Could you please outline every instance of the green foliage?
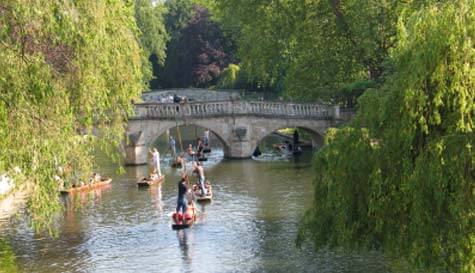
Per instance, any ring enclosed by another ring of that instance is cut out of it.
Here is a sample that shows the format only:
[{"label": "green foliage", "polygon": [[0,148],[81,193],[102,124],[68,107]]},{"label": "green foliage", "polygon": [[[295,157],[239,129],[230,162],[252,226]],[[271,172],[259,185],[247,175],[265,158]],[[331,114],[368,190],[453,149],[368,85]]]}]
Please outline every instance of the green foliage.
[{"label": "green foliage", "polygon": [[[96,144],[114,159],[118,159],[117,149],[123,138],[125,116],[132,111],[131,99],[138,97],[142,89],[141,56],[142,52],[137,42],[137,35],[133,3],[121,1],[42,1],[8,0],[0,3],[0,111],[0,174],[18,166],[26,180],[17,179],[17,184],[31,184],[33,191],[28,204],[33,226],[38,230],[52,227],[54,213],[60,209],[58,198],[58,185],[54,178],[55,174],[62,176],[69,184],[85,180],[93,168],[93,148]],[[71,171],[60,171],[70,165]],[[94,132],[97,137],[87,136]]]},{"label": "green foliage", "polygon": [[182,30],[188,25],[193,15],[193,2],[190,0],[172,0],[170,1],[166,1],[165,5],[167,12],[165,16],[165,24],[167,31],[170,35],[171,38],[170,43],[176,42],[180,38]]},{"label": "green foliage", "polygon": [[135,16],[138,27],[140,31],[140,43],[143,50],[143,65],[142,70],[146,83],[152,79],[152,73],[151,64],[148,60],[151,55],[153,55],[156,62],[161,65],[165,62],[165,56],[166,44],[169,38],[169,37],[165,28],[164,20],[165,8],[164,4],[158,4],[153,6],[151,0],[136,0],[135,5]]},{"label": "green foliage", "polygon": [[292,1],[283,0],[275,1],[263,1],[222,0],[214,2],[224,28],[238,37],[238,56],[241,61],[240,66],[256,81],[261,82],[278,90],[281,84],[287,96],[295,100],[334,99],[335,92],[354,82],[369,81],[379,81],[383,78],[387,63],[388,52],[393,46],[397,20],[403,3],[389,0],[372,0],[368,1],[354,0],[326,0]]},{"label": "green foliage", "polygon": [[292,24],[296,12],[294,10],[295,6],[289,1],[277,1],[269,3],[260,2],[232,1],[223,0],[225,1],[216,1],[216,5],[220,12],[219,14],[220,20],[229,32],[235,32],[234,35],[238,37],[238,54],[241,60],[240,67],[249,73],[250,80],[262,82],[265,85],[273,85],[277,80],[281,71],[287,68],[290,57],[293,37],[289,34],[291,27],[287,23]]},{"label": "green foliage", "polygon": [[359,97],[365,93],[368,89],[376,87],[375,81],[370,80],[364,80],[358,81],[352,83],[345,86],[341,89],[335,92],[334,99],[333,103],[337,103],[342,106],[351,107],[355,106]]},{"label": "green foliage", "polygon": [[18,265],[17,267],[16,257],[10,245],[9,245],[7,241],[0,239],[0,273],[10,273],[19,272]]},{"label": "green foliage", "polygon": [[241,87],[245,84],[245,80],[244,82],[243,79],[242,73],[239,66],[235,64],[229,64],[227,68],[223,69],[218,80],[218,88],[229,89],[237,89]]},{"label": "green foliage", "polygon": [[360,97],[360,111],[353,127],[329,131],[326,141],[327,145],[314,157],[317,174],[315,185],[315,199],[313,207],[307,212],[299,236],[299,242],[309,237],[317,247],[342,247],[349,250],[380,249],[393,256],[403,258],[411,263],[413,267],[428,272],[475,272],[475,154],[473,150],[475,143],[473,117],[475,113],[475,62],[475,2],[469,0],[416,2],[406,7],[398,22],[398,43],[392,53],[394,73],[380,90],[372,90]]}]

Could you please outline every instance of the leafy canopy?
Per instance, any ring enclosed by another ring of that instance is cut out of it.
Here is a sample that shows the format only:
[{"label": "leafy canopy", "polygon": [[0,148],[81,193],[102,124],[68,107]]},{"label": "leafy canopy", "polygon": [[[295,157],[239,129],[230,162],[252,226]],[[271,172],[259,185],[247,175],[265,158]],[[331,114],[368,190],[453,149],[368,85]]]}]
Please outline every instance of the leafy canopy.
[{"label": "leafy canopy", "polygon": [[159,76],[157,75],[152,75],[152,65],[154,61],[157,64],[163,64],[166,57],[166,45],[169,39],[169,38],[164,21],[165,20],[164,15],[166,11],[164,4],[159,3],[154,6],[150,0],[135,0],[135,16],[138,27],[140,31],[140,44],[143,50],[143,57],[142,64],[143,62],[142,73],[146,82],[152,80],[153,76]]},{"label": "leafy canopy", "polygon": [[[122,140],[126,115],[132,111],[131,99],[138,97],[142,89],[142,50],[138,43],[133,1],[43,1],[5,0],[0,5],[0,93],[0,173],[8,172],[10,176],[16,176],[18,186],[29,185],[32,189],[29,206],[33,226],[38,230],[53,227],[55,211],[60,209],[58,198],[58,184],[54,176],[60,176],[69,184],[85,180],[93,168],[93,146],[99,146],[114,158],[118,158],[117,148]],[[16,167],[21,168],[20,172],[11,171]]]},{"label": "leafy canopy", "polygon": [[250,75],[251,79],[272,87],[275,91],[284,90],[285,94],[295,100],[311,101],[317,99],[334,100],[338,103],[340,95],[336,91],[354,83],[368,81],[381,82],[388,68],[386,63],[389,51],[394,45],[397,19],[402,5],[399,1],[385,0],[372,0],[368,1],[352,0],[266,1],[220,0],[213,3],[217,16],[224,26],[225,31],[234,33],[238,44],[238,57],[241,61],[240,66]]},{"label": "leafy canopy", "polygon": [[452,1],[439,1],[415,2],[407,6],[398,21],[398,42],[391,55],[394,63],[394,72],[380,90],[367,91],[360,99],[360,109],[357,119],[351,127],[329,130],[326,140],[326,146],[315,157],[316,178],[314,203],[312,209],[308,210],[299,234],[299,241],[309,239],[314,242],[316,247],[343,247],[350,250],[379,249],[408,261],[416,268],[428,272],[475,272],[475,168],[474,137],[475,91],[475,2],[468,0]]}]

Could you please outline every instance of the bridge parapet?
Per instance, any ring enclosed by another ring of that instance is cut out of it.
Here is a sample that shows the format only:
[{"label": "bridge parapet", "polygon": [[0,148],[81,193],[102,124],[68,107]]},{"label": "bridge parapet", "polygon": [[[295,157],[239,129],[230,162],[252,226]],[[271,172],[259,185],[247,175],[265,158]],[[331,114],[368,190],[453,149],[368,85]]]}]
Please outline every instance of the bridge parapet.
[{"label": "bridge parapet", "polygon": [[261,117],[286,118],[311,119],[326,120],[335,118],[339,119],[339,110],[338,106],[332,106],[317,104],[305,104],[281,102],[249,101],[209,101],[205,102],[194,102],[183,104],[168,104],[151,102],[135,104],[135,116],[130,119],[160,119],[191,118],[201,118],[221,116],[232,116],[249,115]]}]

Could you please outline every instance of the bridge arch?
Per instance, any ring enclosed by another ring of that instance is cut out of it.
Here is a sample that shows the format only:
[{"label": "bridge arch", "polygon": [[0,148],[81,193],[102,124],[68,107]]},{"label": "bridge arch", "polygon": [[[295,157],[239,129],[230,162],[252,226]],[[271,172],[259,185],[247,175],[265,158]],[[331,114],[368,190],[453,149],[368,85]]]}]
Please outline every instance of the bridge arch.
[{"label": "bridge arch", "polygon": [[168,130],[172,129],[178,126],[183,126],[192,125],[197,126],[203,128],[208,128],[218,139],[222,145],[225,153],[229,152],[230,146],[228,141],[223,136],[222,128],[218,127],[216,122],[206,122],[203,120],[185,120],[187,121],[179,120],[168,120],[164,121],[152,120],[144,120],[146,121],[134,122],[129,122],[129,132],[132,132],[132,134],[137,134],[140,136],[135,136],[135,141],[129,138],[133,142],[130,144],[136,145],[140,145],[144,146],[148,149],[155,142],[157,138],[164,134]]},{"label": "bridge arch", "polygon": [[290,128],[296,128],[310,133],[312,137],[312,147],[320,147],[323,145],[323,141],[326,130],[329,126],[325,123],[320,124],[313,122],[313,124],[309,124],[305,121],[293,120],[288,121],[282,122],[279,124],[274,124],[273,126],[263,127],[259,127],[255,134],[256,136],[252,144],[253,149],[257,148],[259,144],[263,141],[263,139],[275,132],[281,129]]},{"label": "bridge arch", "polygon": [[[150,138],[146,145],[149,147],[162,135],[168,130],[172,130],[178,126],[182,127],[187,126],[194,126],[205,129],[209,129],[212,134],[217,138],[221,145],[225,154],[229,153],[230,146],[229,145],[226,139],[225,139],[221,136],[221,132],[219,132],[219,128],[216,128],[216,126],[209,126],[213,124],[206,124],[198,120],[194,120],[194,121],[185,122],[181,121],[180,122],[176,122],[170,126],[169,125],[162,130],[156,132],[154,136],[155,137]],[[202,138],[204,136],[200,135],[195,137],[199,138],[197,137]],[[178,139],[177,138],[177,148],[179,144]],[[188,147],[182,147],[185,149]]]},{"label": "bridge arch", "polygon": [[344,121],[340,117],[338,106],[332,106],[316,104],[302,104],[283,102],[245,101],[231,101],[192,102],[184,104],[143,103],[135,105],[135,116],[129,118],[127,133],[130,141],[126,148],[126,164],[138,165],[146,163],[148,148],[154,140],[168,129],[181,125],[194,125],[210,129],[223,145],[225,158],[250,158],[255,148],[264,137],[281,128],[302,128],[311,132],[315,144],[320,144],[327,129]]},{"label": "bridge arch", "polygon": [[322,132],[319,132],[314,129],[306,127],[296,126],[285,126],[283,127],[277,127],[272,131],[269,132],[265,134],[260,135],[256,140],[255,143],[255,147],[258,147],[261,142],[267,137],[278,131],[282,129],[293,128],[294,128],[300,131],[304,131],[310,133],[312,140],[311,138],[312,143],[312,147],[321,147],[323,144],[324,137]]}]

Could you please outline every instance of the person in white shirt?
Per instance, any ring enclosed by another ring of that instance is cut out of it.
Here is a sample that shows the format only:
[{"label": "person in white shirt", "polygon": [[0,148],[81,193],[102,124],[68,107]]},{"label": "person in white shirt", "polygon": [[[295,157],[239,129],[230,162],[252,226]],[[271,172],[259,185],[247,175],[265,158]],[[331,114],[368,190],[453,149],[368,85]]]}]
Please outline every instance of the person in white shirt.
[{"label": "person in white shirt", "polygon": [[162,176],[160,168],[160,155],[157,149],[155,147],[152,152],[152,150],[149,150],[149,151],[152,155],[152,164],[154,169],[153,172],[158,174],[159,177]]}]

